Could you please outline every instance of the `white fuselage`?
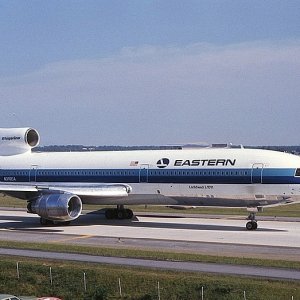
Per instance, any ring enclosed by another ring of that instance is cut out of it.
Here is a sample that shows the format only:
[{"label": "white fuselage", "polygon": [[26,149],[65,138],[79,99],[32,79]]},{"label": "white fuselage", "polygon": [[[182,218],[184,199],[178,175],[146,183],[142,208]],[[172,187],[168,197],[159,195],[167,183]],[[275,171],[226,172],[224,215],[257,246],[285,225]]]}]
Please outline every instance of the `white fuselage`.
[{"label": "white fuselage", "polygon": [[[74,185],[83,187],[100,184],[126,184],[132,188],[128,197],[100,197],[89,195],[81,196],[83,203],[116,204],[174,204],[200,206],[248,206],[253,207],[294,202],[300,200],[300,174],[296,172],[300,167],[300,157],[294,155],[272,151],[252,149],[208,148],[196,148],[192,149],[172,150],[105,151],[91,152],[34,153],[28,152],[16,155],[0,156],[0,181],[13,184],[22,182],[40,186],[57,185]],[[19,192],[16,196],[23,197]]]}]

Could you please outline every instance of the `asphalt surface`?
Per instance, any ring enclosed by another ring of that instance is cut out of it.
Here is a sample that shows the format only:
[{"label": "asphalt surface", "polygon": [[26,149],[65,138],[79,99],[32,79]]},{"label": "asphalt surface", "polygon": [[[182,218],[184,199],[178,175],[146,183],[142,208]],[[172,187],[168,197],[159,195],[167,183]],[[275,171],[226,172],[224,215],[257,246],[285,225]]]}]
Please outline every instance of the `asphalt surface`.
[{"label": "asphalt surface", "polygon": [[210,216],[186,217],[182,214],[138,214],[134,220],[115,220],[111,221],[105,220],[102,214],[96,213],[87,213],[83,215],[69,226],[43,227],[39,224],[39,218],[35,215],[29,214],[21,210],[0,210],[0,240],[22,242],[26,241],[91,246],[96,246],[120,248],[161,250],[171,252],[182,252],[237,257],[246,257],[300,261],[300,223],[293,219],[259,221],[259,227],[257,231],[248,231],[244,228],[245,220],[238,216]]},{"label": "asphalt surface", "polygon": [[193,272],[199,272],[219,274],[236,275],[259,277],[283,280],[300,280],[300,271],[280,268],[271,268],[248,266],[204,263],[192,262],[166,261],[158,261],[142,259],[125,258],[117,257],[94,256],[92,255],[76,254],[30,250],[12,249],[0,248],[0,255],[11,256],[18,256],[43,259],[70,261],[74,261],[103,264],[120,265],[134,267],[140,267],[169,270]]}]

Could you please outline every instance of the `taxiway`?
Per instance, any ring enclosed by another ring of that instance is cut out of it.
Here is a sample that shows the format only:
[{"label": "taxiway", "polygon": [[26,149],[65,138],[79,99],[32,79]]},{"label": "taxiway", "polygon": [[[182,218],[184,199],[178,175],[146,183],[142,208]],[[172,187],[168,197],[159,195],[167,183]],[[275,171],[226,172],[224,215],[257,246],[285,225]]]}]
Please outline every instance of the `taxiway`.
[{"label": "taxiway", "polygon": [[259,228],[255,231],[247,231],[245,227],[246,219],[229,216],[217,218],[210,218],[206,217],[196,218],[190,216],[186,217],[171,214],[167,216],[138,214],[133,220],[106,220],[102,213],[86,213],[76,220],[69,226],[42,227],[39,223],[39,218],[35,215],[28,214],[24,211],[16,210],[0,210],[0,240],[17,241],[46,242],[68,244],[92,245],[124,248],[147,249],[162,249],[168,251],[173,251],[228,256],[235,256],[268,258],[290,260],[300,260],[300,223],[286,219],[278,221],[271,220],[259,221]]}]

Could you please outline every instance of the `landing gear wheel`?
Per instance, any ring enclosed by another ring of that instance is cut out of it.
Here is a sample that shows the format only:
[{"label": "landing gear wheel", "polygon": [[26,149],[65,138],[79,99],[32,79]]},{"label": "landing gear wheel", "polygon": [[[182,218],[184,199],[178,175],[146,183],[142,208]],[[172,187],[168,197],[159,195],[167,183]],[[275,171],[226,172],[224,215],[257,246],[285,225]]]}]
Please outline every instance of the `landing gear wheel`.
[{"label": "landing gear wheel", "polygon": [[258,226],[257,224],[256,217],[256,212],[251,211],[247,219],[251,221],[247,222],[246,227],[247,230],[256,230]]},{"label": "landing gear wheel", "polygon": [[246,228],[248,230],[256,230],[258,226],[257,227],[257,222],[255,221],[249,221],[248,223],[247,221]]},{"label": "landing gear wheel", "polygon": [[120,208],[122,209],[108,209],[105,211],[105,215],[106,219],[117,219],[121,220],[126,219],[131,219],[133,218],[133,214],[132,210],[128,209]]},{"label": "landing gear wheel", "polygon": [[126,218],[126,211],[124,210],[116,210],[117,219],[121,220]]},{"label": "landing gear wheel", "polygon": [[105,215],[106,219],[114,219],[115,217],[115,209],[108,209],[105,211]]},{"label": "landing gear wheel", "polygon": [[253,221],[253,230],[256,230],[258,226],[256,221]]},{"label": "landing gear wheel", "polygon": [[133,217],[133,211],[130,209],[126,209],[126,215],[127,215],[126,219],[132,219]]},{"label": "landing gear wheel", "polygon": [[250,222],[247,222],[246,227],[247,230],[252,230],[253,228],[253,224],[250,220]]}]

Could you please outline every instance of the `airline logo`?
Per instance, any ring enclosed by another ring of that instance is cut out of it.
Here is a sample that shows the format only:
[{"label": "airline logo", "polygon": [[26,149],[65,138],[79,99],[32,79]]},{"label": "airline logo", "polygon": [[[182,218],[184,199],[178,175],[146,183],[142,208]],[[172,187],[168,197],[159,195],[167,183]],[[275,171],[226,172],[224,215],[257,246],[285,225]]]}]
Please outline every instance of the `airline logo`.
[{"label": "airline logo", "polygon": [[201,160],[198,159],[194,160],[175,160],[174,166],[176,167],[179,166],[234,166],[236,162],[236,159],[207,159]]},{"label": "airline logo", "polygon": [[169,160],[168,158],[163,158],[157,161],[157,167],[160,168],[164,168],[168,166],[170,161]]},{"label": "airline logo", "polygon": [[[176,159],[173,166],[176,167],[182,167],[187,166],[191,167],[202,166],[209,166],[207,167],[214,166],[235,166],[236,162],[236,159],[214,159],[198,160],[200,159],[192,160],[188,160]],[[157,161],[157,167],[160,168],[165,168],[169,165],[170,161],[168,158],[163,158]]]}]

